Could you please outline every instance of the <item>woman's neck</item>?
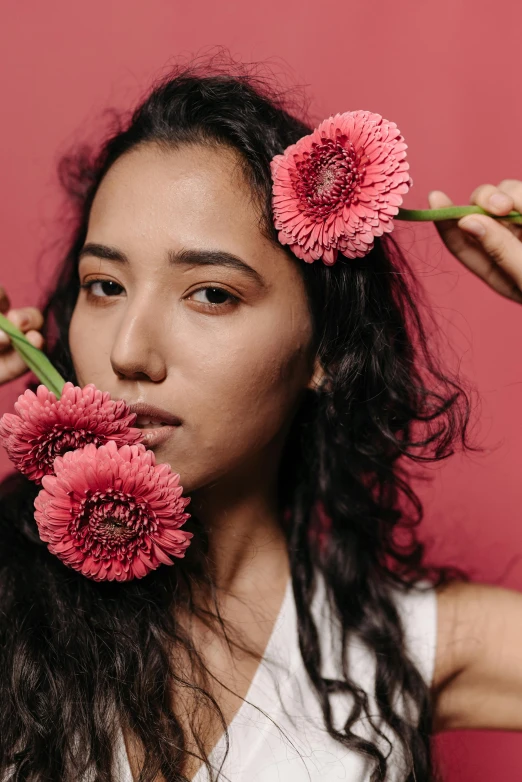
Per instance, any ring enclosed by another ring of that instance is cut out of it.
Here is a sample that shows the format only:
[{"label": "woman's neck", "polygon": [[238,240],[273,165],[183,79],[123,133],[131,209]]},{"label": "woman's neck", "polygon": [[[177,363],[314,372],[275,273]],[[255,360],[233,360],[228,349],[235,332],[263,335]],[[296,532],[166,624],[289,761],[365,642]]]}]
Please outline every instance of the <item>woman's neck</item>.
[{"label": "woman's neck", "polygon": [[[214,583],[221,592],[246,596],[254,593],[259,586],[268,582],[287,582],[289,575],[289,568],[287,544],[283,529],[277,493],[277,475],[275,470],[268,471],[265,463],[262,469],[227,476],[226,480],[217,482],[193,494],[187,510],[196,515],[207,531],[209,546],[209,558],[213,568]],[[264,477],[261,483],[258,478],[259,474]]]},{"label": "woman's neck", "polygon": [[277,508],[267,507],[260,497],[258,503],[251,497],[248,502],[229,505],[225,508],[215,508],[211,518],[201,519],[206,527],[209,544],[209,559],[212,564],[214,582],[219,590],[225,593],[233,593],[238,596],[247,592],[255,591],[257,582],[265,583],[285,571],[285,581],[289,573],[287,543],[281,524],[280,514]]}]

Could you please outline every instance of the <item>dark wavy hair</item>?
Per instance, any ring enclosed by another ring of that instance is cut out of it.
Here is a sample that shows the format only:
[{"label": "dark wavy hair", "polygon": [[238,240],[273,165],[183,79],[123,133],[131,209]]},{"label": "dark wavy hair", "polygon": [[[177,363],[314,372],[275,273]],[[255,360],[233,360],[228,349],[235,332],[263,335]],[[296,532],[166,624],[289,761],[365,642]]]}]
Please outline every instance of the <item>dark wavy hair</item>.
[{"label": "dark wavy hair", "polygon": [[[422,503],[412,487],[412,464],[446,459],[457,447],[479,450],[469,443],[471,396],[461,380],[442,369],[420,310],[428,317],[424,294],[396,240],[385,234],[364,259],[340,259],[333,267],[295,260],[304,279],[313,320],[315,347],[326,373],[324,386],[306,391],[291,426],[281,462],[279,492],[288,544],[302,658],[320,702],[327,732],[345,747],[375,761],[371,782],[386,780],[390,754],[351,730],[363,715],[383,738],[382,723],[390,727],[409,761],[408,781],[424,782],[437,776],[430,740],[434,712],[429,689],[406,650],[403,627],[391,591],[407,591],[423,577],[436,584],[468,576],[459,569],[429,566],[417,528],[423,516]],[[208,689],[209,672],[176,617],[177,606],[198,613],[208,625],[226,630],[214,599],[215,611],[201,611],[193,597],[193,584],[204,584],[216,598],[208,565],[206,532],[194,517],[188,522],[197,533],[185,559],[129,583],[95,582],[64,566],[39,538],[32,510],[38,488],[19,473],[10,473],[1,485],[0,540],[0,770],[10,768],[14,780],[77,780],[90,768],[97,782],[110,782],[117,719],[145,748],[140,782],[150,782],[160,772],[167,782],[185,781],[184,762],[190,749],[169,695],[171,686],[188,687],[227,726],[217,703]],[[68,344],[68,328],[79,290],[77,260],[86,236],[90,208],[102,178],[119,157],[145,143],[169,150],[188,144],[235,149],[259,209],[261,230],[277,244],[271,209],[270,159],[314,127],[296,114],[290,92],[278,91],[252,69],[235,63],[224,66],[195,62],[174,66],[125,117],[120,113],[100,146],[79,145],[60,159],[59,174],[72,210],[72,235],[53,288],[42,307],[48,356],[66,379],[76,382]],[[380,720],[370,714],[368,696],[344,667],[341,680],[322,679],[320,644],[310,606],[318,570],[324,575],[330,605],[342,623],[345,645],[352,634],[365,641],[376,660],[375,696]],[[341,731],[333,725],[329,696],[344,691],[354,699]],[[419,720],[412,722],[394,708],[396,692],[415,703]],[[183,649],[198,674],[190,678],[175,666],[173,648]],[[197,755],[212,772],[202,741],[196,737]]]}]

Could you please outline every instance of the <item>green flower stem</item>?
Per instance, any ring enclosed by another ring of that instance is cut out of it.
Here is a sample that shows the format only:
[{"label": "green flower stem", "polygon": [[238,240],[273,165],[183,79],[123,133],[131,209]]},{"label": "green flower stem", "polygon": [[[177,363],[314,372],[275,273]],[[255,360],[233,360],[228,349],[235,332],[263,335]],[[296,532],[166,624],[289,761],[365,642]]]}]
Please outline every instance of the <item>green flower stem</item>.
[{"label": "green flower stem", "polygon": [[11,321],[0,313],[0,327],[9,337],[13,347],[20,355],[29,368],[44,385],[59,399],[64,385],[66,381],[61,376],[44,353],[29,342],[24,335]]},{"label": "green flower stem", "polygon": [[413,221],[433,221],[453,219],[457,220],[466,215],[475,214],[484,214],[496,219],[507,220],[516,224],[522,224],[522,214],[516,211],[511,211],[506,215],[496,215],[490,213],[478,206],[474,205],[466,206],[452,206],[439,209],[413,210],[400,208],[394,219]]}]

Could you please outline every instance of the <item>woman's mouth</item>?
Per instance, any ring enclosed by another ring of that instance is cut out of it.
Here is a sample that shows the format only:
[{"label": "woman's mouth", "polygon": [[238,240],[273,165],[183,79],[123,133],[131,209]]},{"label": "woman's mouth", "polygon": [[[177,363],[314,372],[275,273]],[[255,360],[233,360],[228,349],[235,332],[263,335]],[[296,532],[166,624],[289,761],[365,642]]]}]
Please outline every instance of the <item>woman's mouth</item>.
[{"label": "woman's mouth", "polygon": [[150,420],[146,420],[141,416],[136,419],[136,421],[133,427],[143,429],[151,429],[159,427],[169,425],[166,422]]},{"label": "woman's mouth", "polygon": [[136,428],[141,429],[143,433],[142,442],[146,447],[151,447],[156,446],[166,441],[179,427],[155,422],[151,422],[144,425],[137,426],[135,423]]},{"label": "woman's mouth", "polygon": [[129,410],[137,415],[133,425],[142,431],[142,443],[147,447],[151,447],[159,445],[167,440],[180,426],[182,422],[181,419],[166,409],[144,402],[129,403]]}]

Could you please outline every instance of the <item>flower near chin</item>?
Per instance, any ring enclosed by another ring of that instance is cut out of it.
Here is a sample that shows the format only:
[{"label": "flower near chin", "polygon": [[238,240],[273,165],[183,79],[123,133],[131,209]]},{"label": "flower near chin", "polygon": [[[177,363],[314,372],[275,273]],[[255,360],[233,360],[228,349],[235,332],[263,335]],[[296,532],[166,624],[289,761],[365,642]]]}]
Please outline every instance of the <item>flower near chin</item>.
[{"label": "flower near chin", "polygon": [[81,388],[66,382],[59,399],[43,384],[39,385],[35,393],[29,389],[19,396],[14,406],[16,414],[6,413],[0,419],[0,440],[17,469],[37,484],[41,484],[44,475],[52,474],[54,459],[68,451],[80,448],[88,444],[102,445],[112,440],[119,445],[139,443],[144,435],[140,429],[131,427],[137,417],[123,400],[111,400],[109,392],[103,392],[91,383]]},{"label": "flower near chin", "polygon": [[335,115],[323,121],[311,134],[304,136],[271,160],[274,223],[280,243],[287,245],[297,257],[309,263],[321,259],[327,265],[335,264],[339,252],[349,258],[363,257],[373,248],[374,237],[393,231],[393,219],[413,182],[408,172],[410,166],[406,160],[407,146],[396,125],[369,111],[359,110]]},{"label": "flower near chin", "polygon": [[173,564],[171,557],[183,557],[193,534],[179,529],[191,515],[183,511],[191,498],[181,496],[183,489],[179,484],[179,474],[172,472],[168,464],[156,464],[154,453],[142,444],[117,446],[115,440],[99,447],[89,444],[54,460],[55,475],[47,475],[42,478],[43,488],[34,501],[35,517],[41,539],[48,544],[48,549],[67,565],[95,581],[110,580],[125,581],[142,577],[162,564]]}]

